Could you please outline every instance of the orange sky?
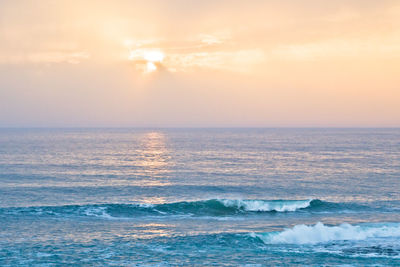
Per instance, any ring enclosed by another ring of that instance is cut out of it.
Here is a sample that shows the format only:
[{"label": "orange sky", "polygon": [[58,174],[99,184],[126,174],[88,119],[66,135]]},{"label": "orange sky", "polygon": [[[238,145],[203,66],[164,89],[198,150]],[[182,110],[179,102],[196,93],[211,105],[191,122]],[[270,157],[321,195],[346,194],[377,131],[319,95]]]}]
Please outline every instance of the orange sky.
[{"label": "orange sky", "polygon": [[85,126],[224,127],[237,126],[274,127],[278,126],[357,127],[400,127],[400,2],[363,0],[331,1],[127,1],[6,1],[0,1],[0,127]]}]

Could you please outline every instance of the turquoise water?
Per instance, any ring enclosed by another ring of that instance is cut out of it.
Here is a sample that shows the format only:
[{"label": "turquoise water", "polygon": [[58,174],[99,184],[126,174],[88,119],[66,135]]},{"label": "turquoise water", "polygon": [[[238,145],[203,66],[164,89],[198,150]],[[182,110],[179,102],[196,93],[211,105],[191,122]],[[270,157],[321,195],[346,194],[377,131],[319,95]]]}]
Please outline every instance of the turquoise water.
[{"label": "turquoise water", "polygon": [[176,266],[191,265],[218,266],[324,265],[333,266],[400,266],[400,129],[0,129],[0,266]]}]

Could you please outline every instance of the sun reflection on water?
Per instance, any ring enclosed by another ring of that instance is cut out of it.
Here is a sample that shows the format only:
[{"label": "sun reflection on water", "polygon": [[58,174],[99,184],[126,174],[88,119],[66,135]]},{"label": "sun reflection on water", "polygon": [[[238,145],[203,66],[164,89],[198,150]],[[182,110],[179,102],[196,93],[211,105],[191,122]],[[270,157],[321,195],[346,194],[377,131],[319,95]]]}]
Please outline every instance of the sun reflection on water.
[{"label": "sun reflection on water", "polygon": [[137,160],[136,165],[139,169],[137,173],[139,175],[147,178],[143,181],[147,185],[155,186],[162,186],[170,184],[167,179],[168,173],[171,173],[170,167],[172,164],[172,160],[167,147],[165,135],[161,132],[152,131],[145,134],[141,140],[141,146],[136,152],[138,156]]}]

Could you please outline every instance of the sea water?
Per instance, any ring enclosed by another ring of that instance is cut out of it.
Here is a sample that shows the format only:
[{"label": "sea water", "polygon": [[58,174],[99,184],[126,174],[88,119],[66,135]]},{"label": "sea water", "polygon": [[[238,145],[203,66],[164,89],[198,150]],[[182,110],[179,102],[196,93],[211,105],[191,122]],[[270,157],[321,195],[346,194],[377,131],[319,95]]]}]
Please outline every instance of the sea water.
[{"label": "sea water", "polygon": [[400,129],[0,129],[0,266],[176,266],[199,265],[211,266],[331,265],[346,266],[377,266],[400,265]]}]

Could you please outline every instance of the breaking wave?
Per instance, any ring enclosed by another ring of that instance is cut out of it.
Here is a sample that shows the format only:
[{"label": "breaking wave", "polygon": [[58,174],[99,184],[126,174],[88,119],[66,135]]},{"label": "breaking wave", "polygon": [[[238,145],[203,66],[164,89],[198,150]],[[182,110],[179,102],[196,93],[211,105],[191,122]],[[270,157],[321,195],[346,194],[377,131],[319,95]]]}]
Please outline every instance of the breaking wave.
[{"label": "breaking wave", "polygon": [[307,225],[297,225],[292,228],[280,232],[262,233],[251,233],[251,236],[259,239],[266,244],[311,244],[324,243],[334,241],[354,240],[355,241],[376,238],[400,237],[400,224],[396,223],[377,224],[365,225],[351,225],[346,223],[336,226],[327,226],[320,222],[319,222],[314,225],[309,226]]},{"label": "breaking wave", "polygon": [[361,207],[354,204],[338,203],[327,202],[316,199],[300,200],[252,200],[230,199],[209,199],[211,200],[191,201],[157,204],[146,204],[142,203],[136,204],[101,204],[79,205],[51,206],[29,207],[5,208],[0,208],[0,215],[11,215],[13,214],[61,216],[71,215],[108,218],[129,218],[141,216],[164,216],[175,215],[198,216],[229,216],[262,213],[266,214],[270,213],[285,212],[338,212],[350,209],[356,209]]}]

